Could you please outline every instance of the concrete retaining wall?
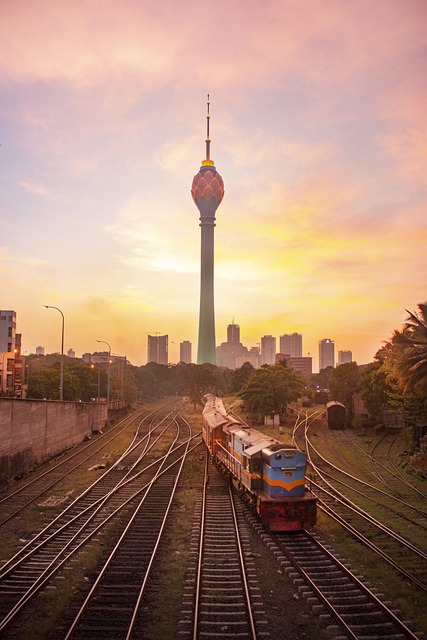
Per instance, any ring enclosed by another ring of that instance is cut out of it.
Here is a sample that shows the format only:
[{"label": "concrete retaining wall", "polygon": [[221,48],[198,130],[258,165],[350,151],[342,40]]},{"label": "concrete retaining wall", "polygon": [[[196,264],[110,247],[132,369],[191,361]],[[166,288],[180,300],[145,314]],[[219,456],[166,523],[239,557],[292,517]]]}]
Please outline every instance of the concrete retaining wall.
[{"label": "concrete retaining wall", "polygon": [[33,466],[74,445],[83,441],[85,437],[102,429],[107,423],[108,418],[113,414],[123,412],[123,403],[90,403],[0,398],[0,486],[12,478],[26,472]]}]

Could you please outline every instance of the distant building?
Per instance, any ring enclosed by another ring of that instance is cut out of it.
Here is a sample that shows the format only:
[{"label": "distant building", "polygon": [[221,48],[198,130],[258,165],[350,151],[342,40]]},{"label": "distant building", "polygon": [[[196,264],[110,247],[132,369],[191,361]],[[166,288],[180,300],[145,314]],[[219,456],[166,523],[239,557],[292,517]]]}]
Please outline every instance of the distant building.
[{"label": "distant building", "polygon": [[306,357],[300,356],[302,357],[291,357],[289,360],[289,365],[295,370],[302,374],[303,376],[308,377],[312,375],[312,357],[308,356]]},{"label": "distant building", "polygon": [[239,325],[233,323],[227,326],[227,342],[221,343],[216,349],[216,358],[217,366],[229,368],[233,370],[241,366],[240,361],[243,365],[244,362],[249,361],[249,350],[240,341],[240,329]]},{"label": "distant building", "polygon": [[312,357],[308,356],[309,357],[292,357],[288,354],[278,353],[276,356],[276,364],[280,363],[281,361],[285,361],[287,365],[300,373],[304,376],[307,377],[311,376],[312,372]]},{"label": "distant building", "polygon": [[0,310],[0,364],[1,368],[0,377],[0,393],[4,395],[15,396],[15,384],[14,380],[16,347],[16,312],[12,310]]},{"label": "distant building", "polygon": [[168,364],[168,335],[162,335],[164,336],[157,335],[153,336],[149,335],[148,336],[147,363],[151,362],[155,362],[159,364],[166,365]]},{"label": "distant building", "polygon": [[256,369],[260,367],[260,362],[261,358],[260,351],[258,347],[251,347],[248,353],[240,356],[236,356],[235,363],[236,368],[240,368],[246,362],[248,362]]},{"label": "distant building", "polygon": [[180,362],[182,362],[188,364],[192,362],[192,343],[189,341],[184,341],[180,343]]},{"label": "distant building", "polygon": [[270,335],[266,335],[261,338],[261,365],[266,364],[271,365],[275,364],[276,348],[276,338]]},{"label": "distant building", "polygon": [[335,367],[334,345],[334,341],[328,338],[329,339],[323,339],[319,341],[319,371],[328,367]]},{"label": "distant building", "polygon": [[346,363],[350,363],[353,361],[352,352],[349,350],[339,350],[338,353],[338,360],[337,364],[338,366]]},{"label": "distant building", "polygon": [[[125,356],[114,355],[105,350],[101,352],[86,353],[82,354],[82,360],[89,364],[93,364],[106,363],[110,362],[110,364],[127,363],[127,357]],[[70,353],[68,351],[67,355]]]},{"label": "distant building", "polygon": [[279,337],[279,347],[280,353],[288,354],[292,357],[302,357],[302,335],[295,332],[291,334],[285,334]]},{"label": "distant building", "polygon": [[70,348],[67,352],[67,357],[71,358],[75,358],[76,357],[75,352],[74,350]]},{"label": "distant building", "polygon": [[39,356],[44,356],[45,354],[45,348],[43,346],[40,346],[36,347],[36,355]]}]

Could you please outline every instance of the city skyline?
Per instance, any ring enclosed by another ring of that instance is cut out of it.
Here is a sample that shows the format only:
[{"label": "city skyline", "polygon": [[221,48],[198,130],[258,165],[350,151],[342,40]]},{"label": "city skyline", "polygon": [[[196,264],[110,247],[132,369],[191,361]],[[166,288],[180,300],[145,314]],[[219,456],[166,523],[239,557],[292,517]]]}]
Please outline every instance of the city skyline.
[{"label": "city skyline", "polygon": [[226,340],[226,328],[234,316],[242,329],[242,342],[252,347],[263,335],[302,334],[315,371],[318,365],[318,341],[331,335],[337,349],[349,349],[359,365],[373,360],[375,353],[425,297],[427,178],[425,148],[426,115],[427,5],[420,0],[346,3],[335,0],[297,2],[269,0],[261,5],[217,2],[209,24],[214,55],[206,53],[205,15],[211,5],[182,0],[178,24],[173,4],[125,1],[114,7],[96,2],[80,7],[67,0],[16,3],[4,0],[0,28],[0,106],[2,118],[0,189],[2,205],[0,228],[1,306],[16,311],[23,355],[43,345],[47,354],[60,351],[60,314],[43,311],[43,304],[60,308],[65,318],[65,351],[71,348],[78,354],[96,351],[97,340],[109,342],[114,353],[126,355],[135,366],[146,363],[147,335],[169,335],[169,360],[178,362],[180,341],[197,344],[200,263],[199,226],[189,187],[202,153],[206,93],[210,92],[214,113],[214,158],[227,184],[215,235],[215,305],[217,346]]}]

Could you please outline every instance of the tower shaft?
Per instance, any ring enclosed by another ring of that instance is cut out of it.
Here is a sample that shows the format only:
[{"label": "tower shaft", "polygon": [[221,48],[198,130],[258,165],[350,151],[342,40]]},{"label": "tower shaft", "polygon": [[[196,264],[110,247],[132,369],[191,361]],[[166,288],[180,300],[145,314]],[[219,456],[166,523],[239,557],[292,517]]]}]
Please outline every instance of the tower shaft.
[{"label": "tower shaft", "polygon": [[215,218],[201,219],[201,264],[199,326],[197,363],[200,364],[207,363],[216,364],[215,318],[214,309],[214,238]]}]

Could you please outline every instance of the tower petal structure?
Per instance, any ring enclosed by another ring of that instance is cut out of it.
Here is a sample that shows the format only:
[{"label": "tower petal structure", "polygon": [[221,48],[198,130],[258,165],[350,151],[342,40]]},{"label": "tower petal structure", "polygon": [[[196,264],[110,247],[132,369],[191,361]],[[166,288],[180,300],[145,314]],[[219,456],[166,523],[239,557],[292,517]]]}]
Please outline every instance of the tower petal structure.
[{"label": "tower petal structure", "polygon": [[207,363],[216,364],[215,324],[214,303],[214,241],[215,213],[224,196],[224,184],[221,176],[217,171],[213,161],[210,157],[210,140],[209,133],[210,111],[210,102],[208,94],[207,109],[206,157],[203,161],[199,171],[193,178],[191,193],[200,214],[201,240],[201,262],[200,295],[199,328],[197,364]]}]

